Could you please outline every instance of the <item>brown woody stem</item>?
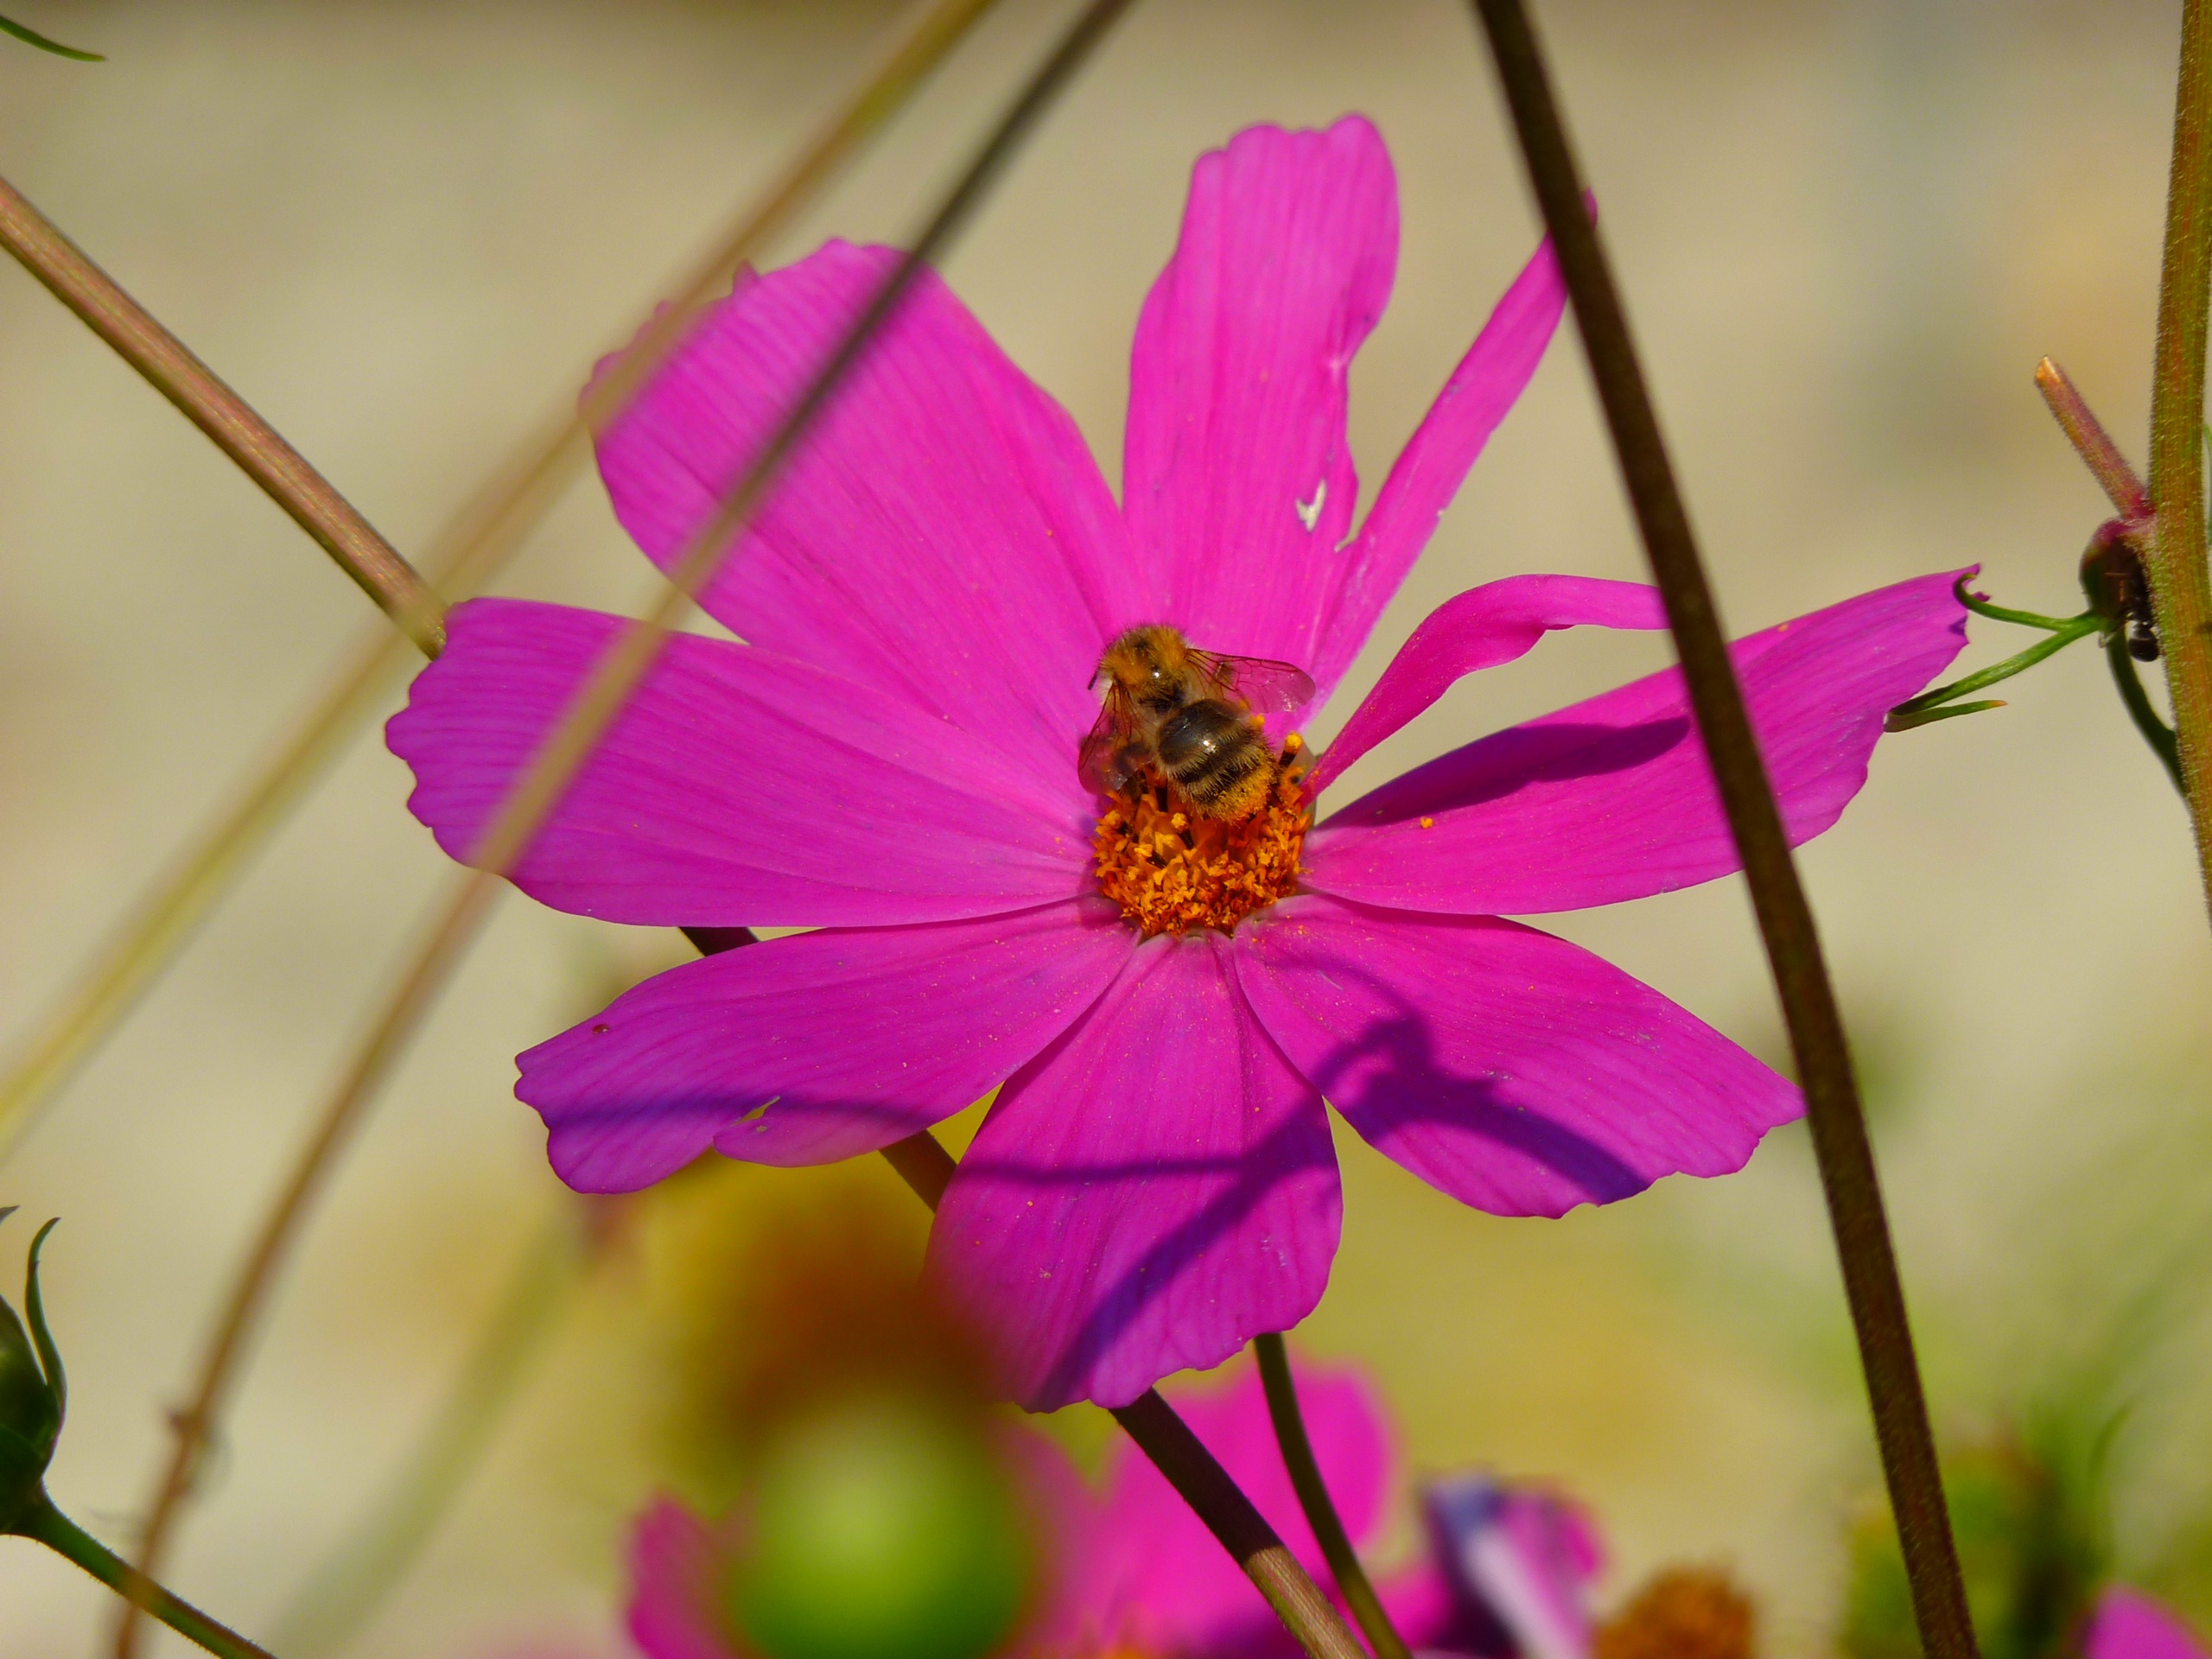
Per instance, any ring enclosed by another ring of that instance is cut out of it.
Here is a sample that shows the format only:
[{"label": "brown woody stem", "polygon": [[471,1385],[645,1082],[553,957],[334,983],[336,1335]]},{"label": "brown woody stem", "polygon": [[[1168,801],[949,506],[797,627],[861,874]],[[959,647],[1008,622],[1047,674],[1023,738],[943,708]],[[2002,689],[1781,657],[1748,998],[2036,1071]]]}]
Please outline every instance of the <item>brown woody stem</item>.
[{"label": "brown woody stem", "polygon": [[2204,411],[2209,283],[2212,283],[2212,3],[2184,0],[2153,376],[2149,489],[2152,523],[2143,556],[2166,674],[2183,791],[2190,813],[2208,903],[2212,905],[2212,574],[2208,574],[2202,435]]},{"label": "brown woody stem", "polygon": [[1591,215],[1538,42],[1520,0],[1476,0],[1544,220],[1556,250],[1622,472],[1671,628],[1689,699],[1744,869],[1791,1039],[1923,1646],[1931,1659],[1975,1659],[1976,1653],[1904,1298],[1845,1033],[1809,905],[1797,872],[1611,273]]},{"label": "brown woody stem", "polygon": [[90,259],[11,185],[0,179],[0,245],[207,435],[332,556],[345,572],[428,654],[435,655],[443,644],[442,607],[423,578],[341,495],[226,385]]}]

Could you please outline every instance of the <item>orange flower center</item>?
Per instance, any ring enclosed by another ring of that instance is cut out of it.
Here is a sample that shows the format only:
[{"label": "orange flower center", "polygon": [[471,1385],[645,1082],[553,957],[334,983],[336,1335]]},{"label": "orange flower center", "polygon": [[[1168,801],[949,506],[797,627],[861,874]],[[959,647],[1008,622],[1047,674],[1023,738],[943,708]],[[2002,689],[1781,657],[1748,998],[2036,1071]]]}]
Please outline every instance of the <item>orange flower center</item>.
[{"label": "orange flower center", "polygon": [[1112,804],[1097,823],[1094,836],[1095,867],[1099,886],[1145,937],[1210,928],[1230,933],[1241,919],[1295,891],[1302,845],[1313,816],[1300,784],[1302,740],[1294,733],[1286,739],[1271,790],[1262,805],[1242,819],[1232,821],[1202,815],[1173,786],[1141,779],[1109,798]]},{"label": "orange flower center", "polygon": [[1751,1659],[1756,1646],[1756,1612],[1749,1599],[1722,1570],[1707,1567],[1675,1567],[1660,1572],[1619,1611],[1594,1632],[1594,1659]]}]

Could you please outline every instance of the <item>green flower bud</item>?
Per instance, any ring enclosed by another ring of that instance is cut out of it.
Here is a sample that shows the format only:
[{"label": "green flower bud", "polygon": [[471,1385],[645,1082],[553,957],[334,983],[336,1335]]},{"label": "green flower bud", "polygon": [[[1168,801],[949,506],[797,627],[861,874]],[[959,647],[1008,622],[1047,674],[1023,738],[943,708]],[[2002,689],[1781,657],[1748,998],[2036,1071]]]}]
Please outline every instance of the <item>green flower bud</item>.
[{"label": "green flower bud", "polygon": [[[40,1249],[58,1221],[50,1219],[35,1236],[29,1251],[24,1299],[29,1330],[12,1307],[0,1299],[0,1530],[11,1530],[23,1516],[44,1504],[43,1479],[66,1414],[66,1378],[46,1322],[37,1275]],[[0,1210],[0,1222],[15,1211],[11,1206]]]},{"label": "green flower bud", "polygon": [[909,1395],[870,1392],[829,1402],[789,1426],[766,1451],[747,1509],[749,1526],[726,1587],[728,1612],[747,1649],[780,1659],[974,1659],[1001,1645],[1023,1612],[1037,1560],[1013,1479],[978,1423]]}]

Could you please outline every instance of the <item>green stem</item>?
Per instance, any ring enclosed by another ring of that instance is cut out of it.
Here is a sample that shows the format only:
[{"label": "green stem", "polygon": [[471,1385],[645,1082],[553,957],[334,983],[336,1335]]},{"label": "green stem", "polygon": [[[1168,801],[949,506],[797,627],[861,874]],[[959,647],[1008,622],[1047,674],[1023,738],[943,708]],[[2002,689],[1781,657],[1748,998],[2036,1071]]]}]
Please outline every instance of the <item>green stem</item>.
[{"label": "green stem", "polygon": [[1265,1332],[1254,1338],[1255,1350],[1277,1440],[1296,1495],[1343,1597],[1377,1659],[1412,1659],[1409,1649],[1395,1630],[1360,1560],[1326,1487],[1305,1424],[1282,1335]]},{"label": "green stem", "polygon": [[1993,620],[2054,632],[2060,632],[2074,626],[2082,617],[2057,618],[1996,605],[1968,590],[1963,576],[1954,586],[1955,595],[1971,613]]},{"label": "green stem", "polygon": [[41,1491],[38,1501],[11,1529],[20,1535],[41,1542],[72,1561],[133,1604],[205,1649],[226,1659],[273,1659],[268,1651],[189,1605],[144,1576],[62,1514]]},{"label": "green stem", "polygon": [[2208,296],[2212,295],[2212,0],[2184,0],[2154,365],[2149,482],[2153,520],[2144,557],[2173,712],[2178,766],[2197,842],[2201,878],[2212,903],[2212,574],[2207,569],[2204,484],[2199,453],[2205,396]]},{"label": "green stem", "polygon": [[2175,733],[2158,716],[2141,683],[2135,663],[2123,639],[2114,635],[2105,645],[2107,663],[2122,702],[2137,728],[2166,770],[2177,791],[2188,799],[2181,768]]},{"label": "green stem", "polygon": [[2102,619],[2091,613],[2063,623],[2062,630],[2005,659],[1902,703],[1891,711],[1885,729],[1897,731],[1928,722],[1927,711],[2015,676],[2105,626]]}]

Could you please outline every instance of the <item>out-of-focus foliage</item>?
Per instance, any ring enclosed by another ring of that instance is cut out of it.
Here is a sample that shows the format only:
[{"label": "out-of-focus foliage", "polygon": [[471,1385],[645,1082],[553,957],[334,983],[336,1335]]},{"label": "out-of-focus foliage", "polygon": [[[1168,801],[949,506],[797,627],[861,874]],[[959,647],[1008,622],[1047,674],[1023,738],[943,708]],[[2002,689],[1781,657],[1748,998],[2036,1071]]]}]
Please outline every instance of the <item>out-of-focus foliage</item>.
[{"label": "out-of-focus foliage", "polygon": [[918,1277],[919,1207],[868,1178],[779,1184],[716,1162],[683,1177],[664,1205],[653,1252],[666,1270],[663,1452],[671,1475],[708,1516],[714,1566],[696,1615],[738,1651],[786,1659],[965,1659],[998,1648],[1039,1600],[1052,1561],[1049,1529],[1003,1419],[990,1402],[981,1349]]},{"label": "out-of-focus foliage", "polygon": [[1016,1494],[976,1424],[911,1393],[887,1389],[842,1393],[785,1421],[763,1452],[748,1507],[746,1544],[729,1580],[729,1611],[738,1628],[762,1651],[782,1659],[960,1659],[992,1649],[1012,1627],[1026,1600],[1036,1560]]},{"label": "out-of-focus foliage", "polygon": [[[2026,1436],[2001,1438],[1952,1452],[1944,1477],[1971,1612],[1985,1659],[2066,1659],[2079,1653],[2082,1634],[2109,1560],[2100,1476],[2103,1436],[2083,1441],[2050,1428]],[[1850,1580],[1839,1644],[1847,1659],[1918,1659],[1920,1650],[1895,1526],[1886,1509],[1862,1522],[1852,1538]]]}]

